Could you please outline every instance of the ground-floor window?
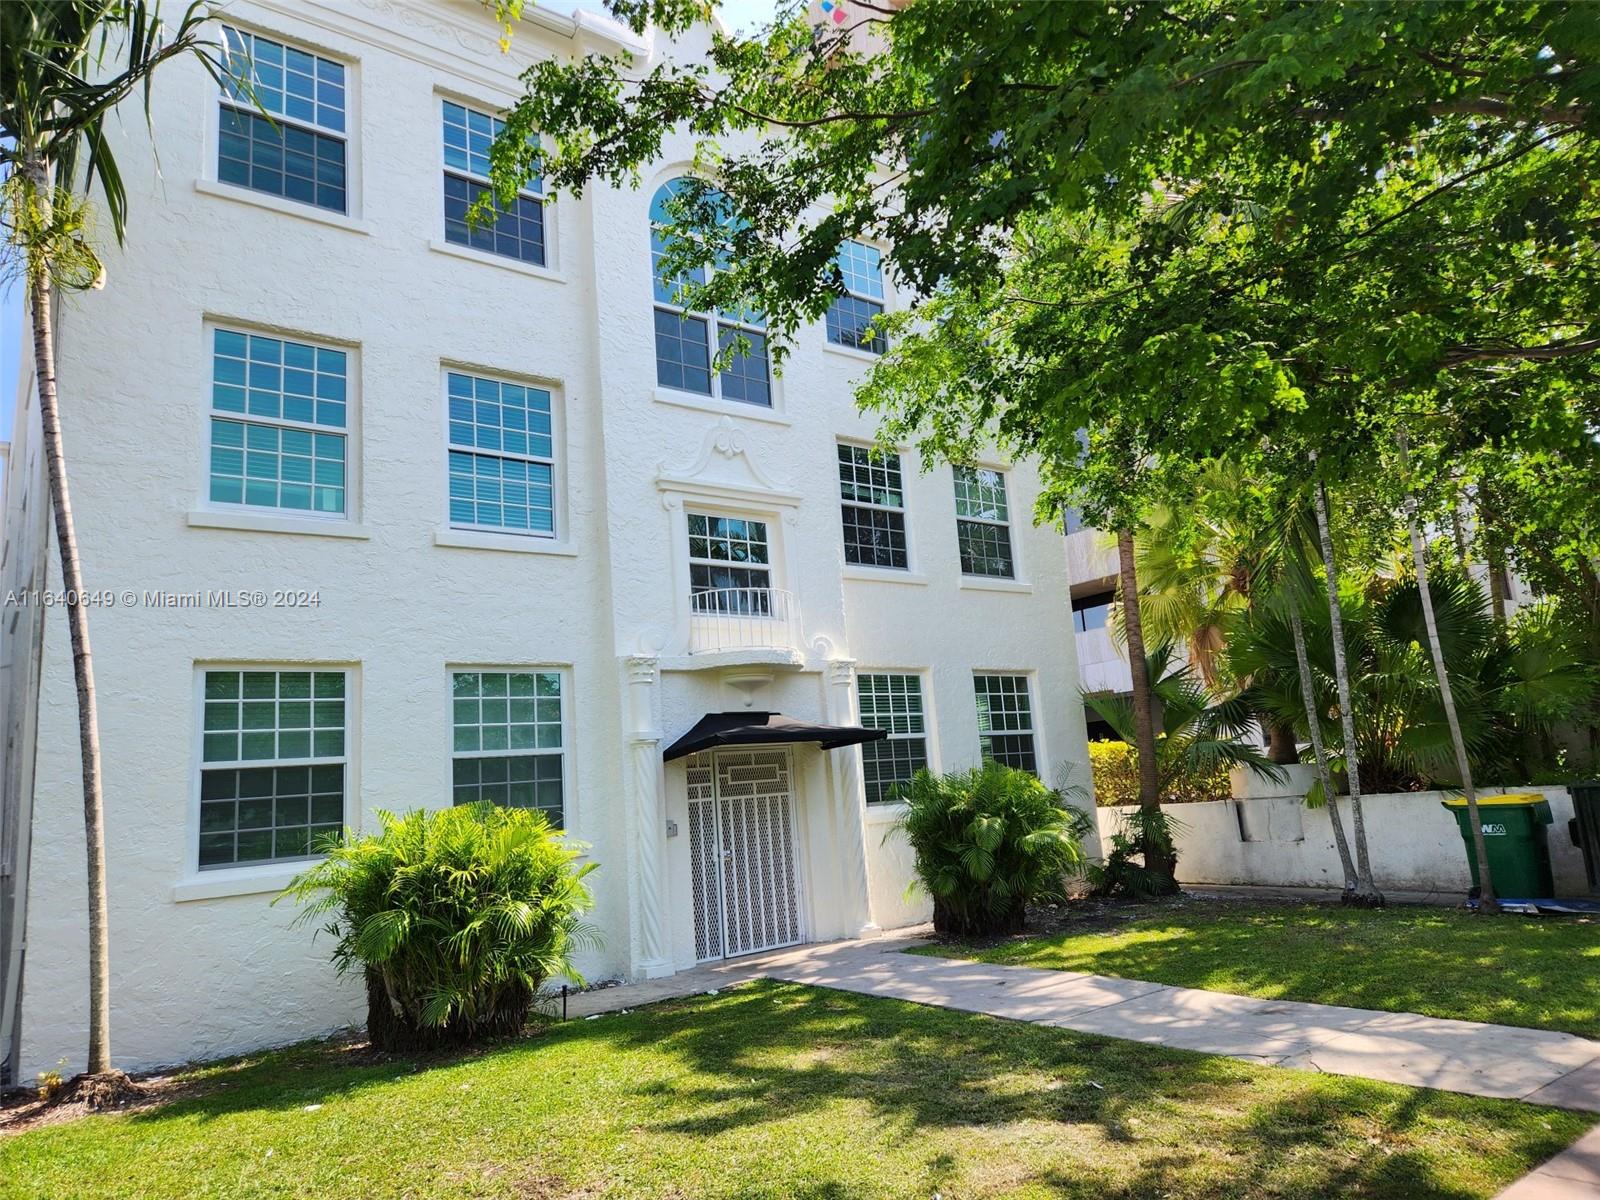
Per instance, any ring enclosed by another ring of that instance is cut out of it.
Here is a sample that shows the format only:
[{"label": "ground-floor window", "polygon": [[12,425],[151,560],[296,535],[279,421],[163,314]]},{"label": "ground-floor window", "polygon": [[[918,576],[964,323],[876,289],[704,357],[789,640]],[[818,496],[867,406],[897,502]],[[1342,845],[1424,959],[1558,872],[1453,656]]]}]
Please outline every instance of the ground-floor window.
[{"label": "ground-floor window", "polygon": [[975,678],[975,693],[980,736],[980,750],[982,758],[1037,773],[1033,716],[1028,677],[1023,675],[979,674]]},{"label": "ground-floor window", "polygon": [[457,671],[452,673],[453,735],[452,798],[456,805],[486,800],[503,806],[533,808],[543,811],[556,828],[564,827],[563,697],[562,676],[557,670]]},{"label": "ground-floor window", "polygon": [[206,669],[203,678],[198,864],[202,869],[309,858],[317,853],[320,840],[344,827],[347,778],[347,673],[343,670],[283,669]]},{"label": "ground-floor window", "polygon": [[924,706],[921,677],[914,674],[863,673],[858,678],[860,719],[863,727],[888,730],[888,738],[863,744],[863,776],[867,803],[880,803],[892,800],[892,789],[908,784],[915,773],[928,765]]}]

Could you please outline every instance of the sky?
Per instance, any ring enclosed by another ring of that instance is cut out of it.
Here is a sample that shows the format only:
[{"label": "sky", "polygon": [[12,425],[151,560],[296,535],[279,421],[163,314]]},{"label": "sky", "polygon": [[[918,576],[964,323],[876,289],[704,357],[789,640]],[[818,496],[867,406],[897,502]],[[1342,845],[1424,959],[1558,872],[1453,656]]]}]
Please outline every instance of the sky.
[{"label": "sky", "polygon": [[[0,442],[11,438],[19,354],[21,348],[23,301],[22,286],[15,282],[0,283]],[[770,19],[776,9],[778,0],[722,0],[720,7],[724,20],[735,31],[751,31]],[[548,6],[562,11],[579,8],[604,13],[603,0],[547,0]]]}]

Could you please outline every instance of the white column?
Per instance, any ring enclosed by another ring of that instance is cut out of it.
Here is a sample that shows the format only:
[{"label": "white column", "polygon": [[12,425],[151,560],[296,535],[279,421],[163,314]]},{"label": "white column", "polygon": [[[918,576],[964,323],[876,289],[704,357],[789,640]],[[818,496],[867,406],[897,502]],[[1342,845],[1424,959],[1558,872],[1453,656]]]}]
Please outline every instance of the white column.
[{"label": "white column", "polygon": [[626,658],[629,774],[634,829],[637,933],[633,941],[633,973],[650,979],[673,973],[666,945],[666,874],[664,865],[665,783],[661,751],[662,737],[655,717],[657,687],[659,679],[658,661],[654,656],[637,655]]},{"label": "white column", "polygon": [[[872,919],[866,857],[864,797],[860,779],[858,751],[853,747],[829,751],[832,760],[837,824],[843,838],[838,850],[844,893],[843,899],[850,921],[861,937],[879,933],[879,927]],[[854,698],[855,660],[836,658],[827,662],[828,708],[830,722],[837,725],[858,725]]]}]

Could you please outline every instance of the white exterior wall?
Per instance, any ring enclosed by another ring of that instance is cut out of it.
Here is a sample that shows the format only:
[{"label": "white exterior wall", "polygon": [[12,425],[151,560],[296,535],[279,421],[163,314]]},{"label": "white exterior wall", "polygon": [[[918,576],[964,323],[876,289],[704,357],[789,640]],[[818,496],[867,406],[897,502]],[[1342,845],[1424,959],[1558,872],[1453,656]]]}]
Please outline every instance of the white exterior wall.
[{"label": "white exterior wall", "polygon": [[[750,706],[833,723],[854,721],[856,667],[924,672],[932,765],[947,771],[978,759],[973,671],[1026,672],[1032,681],[1041,767],[1051,782],[1085,755],[1059,535],[1028,526],[1037,481],[1022,467],[1008,475],[1020,579],[1010,586],[961,583],[950,470],[906,471],[913,571],[893,581],[842,569],[836,439],[872,437],[850,394],[867,356],[828,347],[821,323],[801,332],[769,411],[669,396],[655,387],[646,209],[656,185],[686,171],[692,145],[680,140],[638,191],[597,188],[550,206],[550,270],[442,249],[439,94],[493,106],[509,103],[528,57],[596,47],[593,21],[563,34],[558,18],[525,19],[503,57],[492,20],[476,3],[239,2],[228,19],[345,60],[350,74],[352,216],[343,218],[215,184],[216,86],[191,62],[164,70],[153,96],[161,177],[141,120],[113,126],[131,197],[130,246],[110,256],[107,288],[72,299],[61,316],[61,392],[84,563],[90,586],[117,591],[312,588],[319,607],[285,609],[107,607],[91,613],[106,772],[115,1059],[122,1068],[148,1067],[311,1036],[363,1018],[361,988],[333,979],[327,940],[290,927],[293,909],[269,904],[295,866],[197,869],[198,664],[335,664],[352,670],[348,821],[370,830],[374,811],[449,803],[450,667],[555,666],[566,672],[566,816],[570,834],[590,844],[604,948],[581,965],[591,977],[659,975],[694,964],[683,764],[661,764],[660,750],[707,712]],[[210,321],[341,345],[351,354],[350,515],[343,525],[219,515],[205,505]],[[83,1055],[87,984],[76,712],[63,619],[46,620],[19,1078]],[[557,541],[452,537],[446,528],[443,365],[530,380],[553,391],[557,408]],[[916,919],[925,911],[903,901],[907,859],[880,851],[879,812],[864,826],[858,751],[793,751],[807,936],[836,937]],[[775,544],[774,586],[794,591],[802,617],[800,641],[788,654],[689,656],[684,511],[704,505],[768,520]],[[770,683],[731,687],[721,667],[769,671]],[[8,520],[13,554],[28,547]]]}]

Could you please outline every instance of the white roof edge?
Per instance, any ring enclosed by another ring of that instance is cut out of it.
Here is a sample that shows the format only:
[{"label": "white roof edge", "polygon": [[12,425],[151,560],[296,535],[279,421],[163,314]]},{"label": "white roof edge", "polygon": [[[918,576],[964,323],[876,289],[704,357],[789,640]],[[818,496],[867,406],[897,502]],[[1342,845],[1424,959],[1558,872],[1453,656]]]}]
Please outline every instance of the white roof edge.
[{"label": "white roof edge", "polygon": [[[581,32],[610,43],[617,48],[643,54],[648,52],[649,44],[646,38],[634,34],[630,28],[611,18],[582,9],[576,9],[571,18],[571,37]],[[539,13],[547,11],[536,7],[533,12]]]}]

